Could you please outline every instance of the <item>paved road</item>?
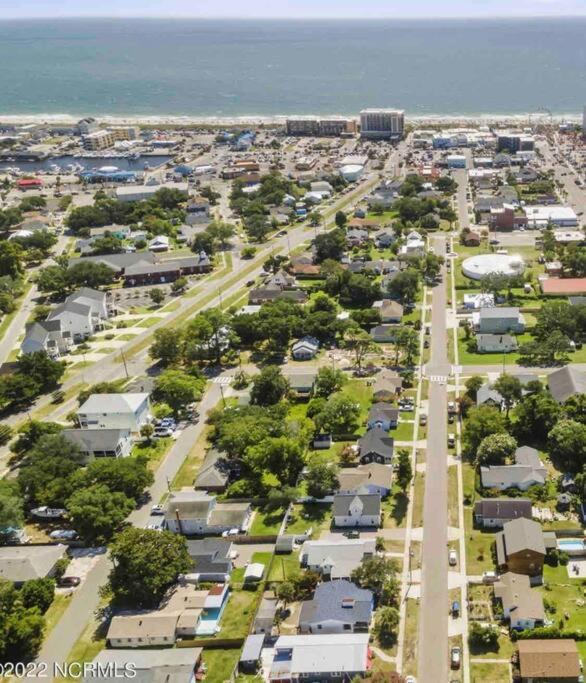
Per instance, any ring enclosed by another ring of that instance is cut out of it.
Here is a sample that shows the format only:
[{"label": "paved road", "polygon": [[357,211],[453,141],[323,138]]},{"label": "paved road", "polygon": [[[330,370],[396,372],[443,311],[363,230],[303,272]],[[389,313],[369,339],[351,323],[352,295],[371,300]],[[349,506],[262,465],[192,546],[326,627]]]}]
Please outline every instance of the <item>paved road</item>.
[{"label": "paved road", "polygon": [[[446,308],[447,298],[445,282],[447,274],[444,266],[442,270],[442,282],[433,289],[431,313],[431,357],[426,369],[426,376],[439,378],[430,382],[429,395],[428,432],[432,438],[428,438],[424,500],[421,598],[418,651],[418,679],[424,683],[435,683],[446,679],[448,670],[448,622],[447,501],[448,478],[447,473],[447,401],[446,380],[450,370],[447,354]],[[446,237],[437,235],[434,246],[437,254],[442,255],[446,249]]]}]

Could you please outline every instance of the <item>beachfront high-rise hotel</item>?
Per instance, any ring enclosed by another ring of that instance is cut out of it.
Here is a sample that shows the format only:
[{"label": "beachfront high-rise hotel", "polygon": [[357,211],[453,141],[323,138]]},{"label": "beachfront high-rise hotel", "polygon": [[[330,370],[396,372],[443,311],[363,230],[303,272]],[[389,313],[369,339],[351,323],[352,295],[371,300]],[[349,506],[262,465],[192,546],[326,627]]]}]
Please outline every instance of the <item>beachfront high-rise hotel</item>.
[{"label": "beachfront high-rise hotel", "polygon": [[404,132],[404,111],[392,109],[377,109],[373,108],[360,111],[361,137],[369,139],[401,139]]}]

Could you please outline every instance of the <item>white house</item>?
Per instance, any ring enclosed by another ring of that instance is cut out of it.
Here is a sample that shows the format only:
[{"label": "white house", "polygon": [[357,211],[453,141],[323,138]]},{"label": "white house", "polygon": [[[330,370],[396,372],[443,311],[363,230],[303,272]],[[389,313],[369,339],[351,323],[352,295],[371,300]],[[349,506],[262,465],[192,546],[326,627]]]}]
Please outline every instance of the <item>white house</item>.
[{"label": "white house", "polygon": [[138,434],[142,426],[150,422],[151,418],[149,397],[148,393],[123,393],[119,394],[92,394],[78,410],[77,413],[80,429],[127,429],[133,434]]},{"label": "white house", "polygon": [[317,573],[326,578],[334,579],[350,577],[351,573],[366,559],[372,558],[375,553],[375,538],[368,539],[343,539],[327,540],[305,541],[300,552],[300,562],[301,566]]},{"label": "white house", "polygon": [[68,353],[72,346],[73,342],[71,333],[67,331],[62,332],[61,324],[60,320],[36,322],[26,326],[25,336],[21,344],[21,354],[27,354],[42,351],[46,352],[51,358],[57,358]]},{"label": "white house", "polygon": [[319,352],[319,342],[316,338],[309,336],[305,336],[293,344],[292,349],[292,355],[295,360],[303,361],[312,359]]},{"label": "white house", "polygon": [[531,589],[530,576],[508,572],[500,577],[498,582],[494,584],[494,592],[495,598],[501,601],[504,618],[509,620],[511,629],[521,630],[543,626],[545,621],[545,615],[543,599],[538,589]]},{"label": "white house", "polygon": [[125,457],[129,455],[132,449],[132,437],[129,429],[83,429],[65,429],[62,433],[67,440],[79,447],[88,460],[93,458],[104,457]]},{"label": "white house", "polygon": [[153,252],[164,252],[169,250],[170,246],[170,238],[166,235],[156,235],[148,244],[148,249]]},{"label": "white house", "polygon": [[405,243],[400,249],[400,253],[404,255],[417,255],[422,256],[425,251],[425,242],[421,235],[414,230],[407,235]]},{"label": "white house", "polygon": [[92,313],[92,308],[84,304],[71,301],[65,301],[50,312],[47,317],[47,321],[59,320],[62,332],[69,331],[74,341],[81,341],[94,333],[96,325]]},{"label": "white house", "polygon": [[381,522],[381,499],[379,494],[335,494],[333,501],[333,514],[335,527],[379,527]]},{"label": "white house", "polygon": [[218,503],[216,497],[189,488],[170,493],[165,510],[165,525],[168,530],[188,536],[192,535],[219,534],[228,530],[237,529],[243,533],[248,527],[251,516],[251,507],[249,503]]}]

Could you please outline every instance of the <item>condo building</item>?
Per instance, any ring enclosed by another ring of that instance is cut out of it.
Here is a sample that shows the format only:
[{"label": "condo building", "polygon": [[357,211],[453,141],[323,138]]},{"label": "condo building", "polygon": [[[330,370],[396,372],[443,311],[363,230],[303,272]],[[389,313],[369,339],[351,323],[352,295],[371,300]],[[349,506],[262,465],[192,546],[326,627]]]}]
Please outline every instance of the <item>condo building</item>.
[{"label": "condo building", "polygon": [[404,111],[392,109],[365,109],[360,112],[361,135],[363,138],[376,139],[398,139],[402,138],[404,131]]}]

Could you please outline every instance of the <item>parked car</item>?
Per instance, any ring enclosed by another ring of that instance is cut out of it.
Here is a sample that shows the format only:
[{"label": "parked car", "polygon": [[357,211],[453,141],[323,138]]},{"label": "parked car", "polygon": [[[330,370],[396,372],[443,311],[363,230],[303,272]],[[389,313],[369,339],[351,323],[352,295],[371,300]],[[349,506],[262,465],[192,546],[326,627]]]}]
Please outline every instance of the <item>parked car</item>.
[{"label": "parked car", "polygon": [[157,504],[152,506],[151,511],[151,515],[163,515],[165,511],[164,506],[160,504]]},{"label": "parked car", "polygon": [[456,566],[458,561],[457,553],[455,550],[451,549],[449,551],[448,557],[449,565],[452,566]]},{"label": "parked car", "polygon": [[448,447],[451,448],[455,447],[455,435],[453,434],[449,434],[448,437]]},{"label": "parked car", "polygon": [[226,538],[236,536],[240,534],[240,530],[237,528],[232,528],[228,530],[226,530],[222,533],[222,537]]},{"label": "parked car", "polygon": [[486,584],[494,583],[499,580],[498,579],[498,574],[494,571],[485,571],[482,575],[482,582]]},{"label": "parked car", "polygon": [[344,532],[344,536],[349,539],[356,539],[360,538],[360,532],[356,530],[351,530]]},{"label": "parked car", "polygon": [[56,529],[49,534],[50,538],[57,540],[73,540],[77,539],[78,535],[76,531],[72,530],[62,529]]},{"label": "parked car", "polygon": [[57,587],[75,587],[80,585],[81,581],[80,577],[74,576],[63,576],[57,580]]},{"label": "parked car", "polygon": [[453,601],[451,607],[451,613],[454,618],[455,618],[459,617],[460,613],[460,605],[458,601]]},{"label": "parked car", "polygon": [[461,651],[460,647],[452,647],[451,650],[451,654],[450,658],[451,668],[455,669],[459,669],[461,664]]},{"label": "parked car", "polygon": [[423,413],[421,413],[419,421],[421,426],[425,426],[427,423],[427,415]]},{"label": "parked car", "polygon": [[167,427],[157,427],[154,432],[154,436],[159,438],[163,438],[172,436],[173,435],[173,431],[171,428]]}]

